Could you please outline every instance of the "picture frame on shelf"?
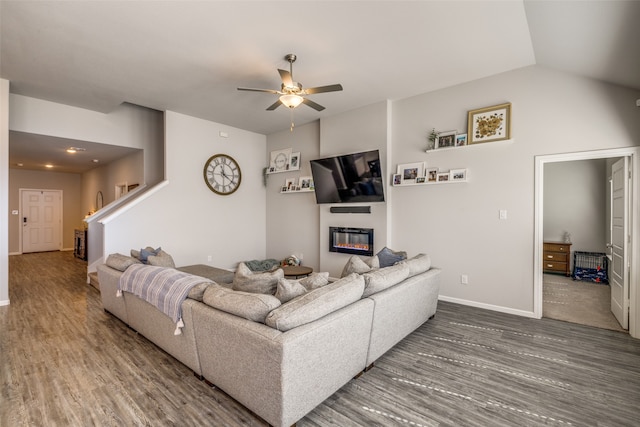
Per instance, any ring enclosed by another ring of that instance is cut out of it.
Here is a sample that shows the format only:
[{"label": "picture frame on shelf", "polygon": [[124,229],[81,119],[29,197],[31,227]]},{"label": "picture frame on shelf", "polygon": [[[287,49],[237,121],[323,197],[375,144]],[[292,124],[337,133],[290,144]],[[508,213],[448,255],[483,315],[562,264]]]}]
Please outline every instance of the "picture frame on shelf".
[{"label": "picture frame on shelf", "polygon": [[426,179],[423,175],[422,177],[417,177],[415,181],[417,185],[418,184],[424,184]]},{"label": "picture frame on shelf", "polygon": [[450,173],[451,172],[438,172],[437,175],[437,182],[447,182],[449,181]]},{"label": "picture frame on shelf", "polygon": [[299,179],[299,185],[301,190],[311,190],[314,188],[312,176],[301,176]]},{"label": "picture frame on shelf", "polygon": [[398,165],[397,174],[400,174],[402,181],[409,181],[414,182],[416,178],[424,176],[425,164],[424,162],[415,162],[417,163],[400,164]]},{"label": "picture frame on shelf", "polygon": [[436,182],[437,180],[438,169],[436,168],[428,168],[425,175],[427,179],[427,182]]},{"label": "picture frame on shelf", "polygon": [[291,154],[289,162],[289,169],[287,170],[299,170],[300,168],[300,152],[296,152]]},{"label": "picture frame on shelf", "polygon": [[290,178],[285,180],[285,184],[284,186],[286,189],[286,191],[295,191],[296,185],[296,179],[294,178]]},{"label": "picture frame on shelf", "polygon": [[288,171],[290,166],[290,160],[292,152],[291,148],[283,149],[270,152],[270,160],[269,169],[270,173],[275,173]]},{"label": "picture frame on shelf", "polygon": [[393,184],[394,186],[403,184],[402,183],[402,175],[400,174],[394,174],[393,177]]},{"label": "picture frame on shelf", "polygon": [[492,142],[511,139],[511,133],[510,129],[511,121],[511,102],[497,105],[468,111],[468,144],[474,144],[488,142]]},{"label": "picture frame on shelf", "polygon": [[435,148],[438,149],[451,147],[455,147],[455,137],[457,132],[455,130],[453,131],[439,132],[435,142]]},{"label": "picture frame on shelf", "polygon": [[450,181],[465,181],[467,177],[467,169],[453,169],[449,171],[450,177]]},{"label": "picture frame on shelf", "polygon": [[467,133],[463,133],[465,134],[456,134],[455,137],[455,146],[457,147],[466,146],[467,144]]}]

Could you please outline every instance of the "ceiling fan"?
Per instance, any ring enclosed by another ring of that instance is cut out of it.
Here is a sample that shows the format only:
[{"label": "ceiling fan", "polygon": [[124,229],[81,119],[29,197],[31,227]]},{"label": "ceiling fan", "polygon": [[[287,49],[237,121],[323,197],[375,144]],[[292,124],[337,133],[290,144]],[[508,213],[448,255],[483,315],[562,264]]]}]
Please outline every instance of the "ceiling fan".
[{"label": "ceiling fan", "polygon": [[281,105],[294,109],[302,103],[318,111],[322,111],[326,108],[305,97],[305,96],[320,93],[339,91],[343,90],[342,84],[336,84],[305,89],[304,90],[301,84],[293,80],[293,72],[292,67],[297,58],[295,54],[288,54],[284,57],[290,64],[290,71],[278,69],[282,82],[280,90],[245,88],[237,88],[238,90],[249,91],[265,92],[279,95],[279,99],[265,110],[269,111],[273,111]]}]

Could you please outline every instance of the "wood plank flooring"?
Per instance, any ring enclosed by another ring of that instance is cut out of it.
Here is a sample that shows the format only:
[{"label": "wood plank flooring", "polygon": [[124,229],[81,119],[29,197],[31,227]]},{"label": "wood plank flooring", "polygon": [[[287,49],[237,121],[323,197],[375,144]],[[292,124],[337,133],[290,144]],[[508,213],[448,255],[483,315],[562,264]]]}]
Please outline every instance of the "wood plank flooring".
[{"label": "wood plank flooring", "polygon": [[[623,333],[547,319],[535,320],[442,302],[435,317],[378,360],[374,368],[342,388],[299,422],[300,427],[352,426],[640,426],[640,342]],[[9,259],[11,305],[0,308],[0,426],[263,426],[267,424],[220,391],[195,378],[190,370],[102,310],[98,291],[85,283],[86,263],[75,259],[69,251],[13,256]]]}]

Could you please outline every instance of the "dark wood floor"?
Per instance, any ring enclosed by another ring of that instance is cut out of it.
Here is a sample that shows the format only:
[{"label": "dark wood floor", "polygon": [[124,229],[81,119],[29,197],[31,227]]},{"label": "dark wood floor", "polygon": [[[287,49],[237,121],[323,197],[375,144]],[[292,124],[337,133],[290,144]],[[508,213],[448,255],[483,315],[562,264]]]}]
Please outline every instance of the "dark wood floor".
[{"label": "dark wood floor", "polygon": [[[622,333],[548,319],[536,320],[441,302],[435,317],[381,358],[373,369],[342,388],[298,423],[301,427],[342,426],[640,426],[640,342]],[[11,305],[0,308],[0,426],[141,426],[265,426],[263,422],[223,393],[196,379],[187,368],[102,310],[98,291],[85,283],[85,263],[75,259],[68,251],[9,257]]]}]

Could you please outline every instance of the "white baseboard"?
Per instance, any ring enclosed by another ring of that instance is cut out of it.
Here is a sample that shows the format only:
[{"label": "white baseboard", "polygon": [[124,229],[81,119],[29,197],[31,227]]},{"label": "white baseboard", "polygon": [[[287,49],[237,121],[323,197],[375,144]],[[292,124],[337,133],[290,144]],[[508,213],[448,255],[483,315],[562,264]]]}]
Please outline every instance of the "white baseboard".
[{"label": "white baseboard", "polygon": [[3,300],[1,301],[0,302],[0,306],[6,306],[10,304],[10,301],[8,300]]},{"label": "white baseboard", "polygon": [[483,303],[451,297],[444,296],[440,295],[438,299],[443,301],[455,303],[463,305],[495,311],[524,317],[533,318],[538,318],[534,312],[524,311],[506,307]]}]

